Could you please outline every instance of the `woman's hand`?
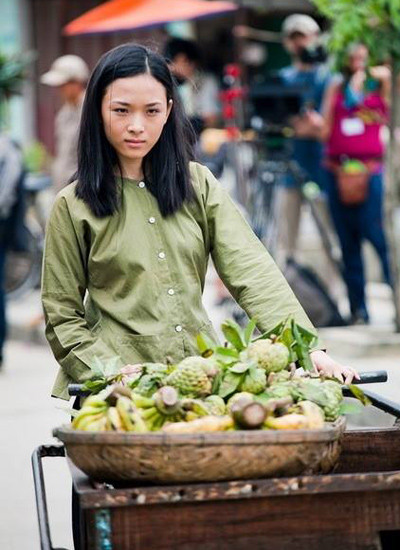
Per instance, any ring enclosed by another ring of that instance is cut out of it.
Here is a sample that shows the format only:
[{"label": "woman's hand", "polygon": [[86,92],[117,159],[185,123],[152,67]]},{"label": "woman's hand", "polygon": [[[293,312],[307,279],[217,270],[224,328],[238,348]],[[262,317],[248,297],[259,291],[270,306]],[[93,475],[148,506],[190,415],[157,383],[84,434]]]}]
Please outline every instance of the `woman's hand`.
[{"label": "woman's hand", "polygon": [[143,365],[141,364],[128,364],[126,365],[120,369],[120,373],[128,377],[132,377],[136,375],[141,375],[141,374],[143,370]]},{"label": "woman's hand", "polygon": [[362,70],[357,70],[352,76],[350,79],[349,84],[353,89],[353,90],[357,92],[361,92],[363,90],[365,81],[367,76],[365,71],[361,69]]},{"label": "woman's hand", "polygon": [[377,80],[382,81],[390,81],[391,77],[391,72],[389,68],[383,65],[379,65],[381,66],[377,66],[371,67],[369,71],[372,77]]},{"label": "woman's hand", "polygon": [[354,378],[359,379],[359,375],[353,368],[341,365],[335,361],[327,354],[321,350],[317,350],[310,353],[311,360],[315,368],[319,373],[334,377],[341,381],[342,383],[346,384],[350,384]]}]

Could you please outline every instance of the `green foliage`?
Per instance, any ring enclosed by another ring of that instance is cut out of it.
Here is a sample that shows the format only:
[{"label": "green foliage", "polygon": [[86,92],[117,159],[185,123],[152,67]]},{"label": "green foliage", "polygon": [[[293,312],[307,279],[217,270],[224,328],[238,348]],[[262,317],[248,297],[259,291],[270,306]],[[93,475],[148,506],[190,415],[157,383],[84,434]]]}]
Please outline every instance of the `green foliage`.
[{"label": "green foliage", "polygon": [[332,21],[330,48],[338,56],[339,60],[343,58],[344,53],[348,45],[355,42],[362,42],[369,48],[372,64],[381,63],[391,58],[395,63],[400,63],[400,0],[363,0],[359,3],[352,0],[312,0],[321,13]]}]

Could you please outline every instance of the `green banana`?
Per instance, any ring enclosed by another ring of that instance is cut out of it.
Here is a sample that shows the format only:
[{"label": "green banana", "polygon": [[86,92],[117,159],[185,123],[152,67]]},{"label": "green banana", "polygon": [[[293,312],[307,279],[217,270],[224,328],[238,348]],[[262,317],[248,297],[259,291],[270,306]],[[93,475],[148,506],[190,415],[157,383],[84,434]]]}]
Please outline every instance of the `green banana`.
[{"label": "green banana", "polygon": [[117,431],[124,431],[124,428],[121,417],[116,407],[110,407],[108,410],[107,414],[112,428],[113,429]]},{"label": "green banana", "polygon": [[120,416],[121,420],[123,426],[126,431],[135,431],[135,425],[131,417],[134,409],[132,403],[130,399],[126,397],[119,397],[116,404],[116,408]]},{"label": "green banana", "polygon": [[146,397],[140,394],[136,393],[132,393],[132,401],[137,408],[144,409],[150,408],[154,406],[154,399],[151,397]]},{"label": "green banana", "polygon": [[83,417],[78,417],[74,419],[72,426],[74,429],[86,431],[97,431],[92,427],[99,421],[104,417],[105,412],[101,412],[96,414],[87,415]]}]

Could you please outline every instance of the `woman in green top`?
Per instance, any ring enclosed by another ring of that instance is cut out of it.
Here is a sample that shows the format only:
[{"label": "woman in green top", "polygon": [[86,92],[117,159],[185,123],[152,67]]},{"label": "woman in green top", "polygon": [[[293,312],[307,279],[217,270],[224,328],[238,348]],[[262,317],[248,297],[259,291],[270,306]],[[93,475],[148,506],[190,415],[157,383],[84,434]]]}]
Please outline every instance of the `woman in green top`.
[{"label": "woman in green top", "polygon": [[[267,331],[291,313],[301,325],[315,330],[280,272],[264,247],[251,230],[225,191],[206,168],[190,160],[190,135],[187,120],[182,110],[176,88],[165,60],[159,55],[139,45],[127,44],[113,49],[102,57],[94,70],[88,85],[83,109],[78,150],[78,169],[75,182],[59,192],[48,224],[43,271],[42,298],[46,319],[46,334],[54,354],[61,367],[53,389],[53,396],[68,399],[67,387],[70,382],[83,382],[90,378],[94,359],[106,360],[118,356],[121,366],[144,361],[163,361],[167,355],[177,361],[196,352],[196,335],[201,331],[216,337],[201,301],[208,261],[210,254],[221,278],[237,301],[262,331]],[[317,369],[350,381],[356,374],[353,369],[339,365],[318,348],[311,355]]]}]

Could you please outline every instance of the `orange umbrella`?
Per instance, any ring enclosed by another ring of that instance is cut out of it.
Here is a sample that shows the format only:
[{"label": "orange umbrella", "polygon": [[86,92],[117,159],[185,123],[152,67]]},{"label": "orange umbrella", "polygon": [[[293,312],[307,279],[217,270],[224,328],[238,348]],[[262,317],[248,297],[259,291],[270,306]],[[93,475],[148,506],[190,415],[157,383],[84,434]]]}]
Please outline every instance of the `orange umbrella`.
[{"label": "orange umbrella", "polygon": [[225,1],[216,1],[210,2],[202,0],[111,0],[91,10],[69,23],[64,29],[64,33],[70,35],[111,32],[136,29],[164,24],[169,22],[193,19],[220,14],[236,10],[237,6],[233,2]]}]

